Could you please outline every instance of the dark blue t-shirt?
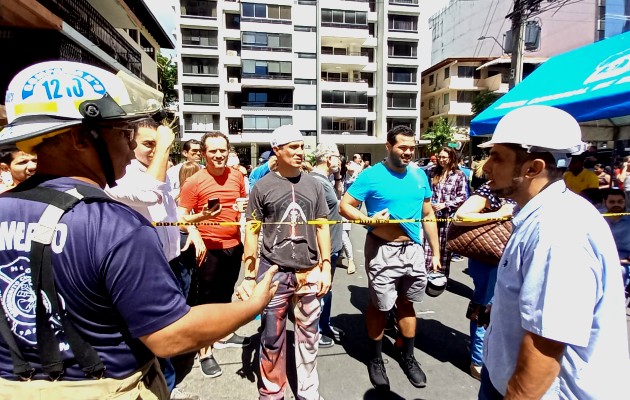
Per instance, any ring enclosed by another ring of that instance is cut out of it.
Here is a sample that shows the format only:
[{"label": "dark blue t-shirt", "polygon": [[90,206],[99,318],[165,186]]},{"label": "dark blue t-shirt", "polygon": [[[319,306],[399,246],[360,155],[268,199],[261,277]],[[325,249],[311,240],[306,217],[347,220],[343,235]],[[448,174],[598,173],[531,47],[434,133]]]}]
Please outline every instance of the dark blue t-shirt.
[{"label": "dark blue t-shirt", "polygon": [[[144,217],[120,203],[100,202],[88,204],[81,202],[61,218],[51,247],[56,289],[69,316],[85,340],[95,348],[106,366],[106,377],[120,378],[128,375],[150,360],[154,356],[137,338],[157,331],[181,318],[189,311],[164,254],[156,231]],[[0,197],[0,291],[2,304],[17,342],[27,360],[37,369],[39,379],[47,378],[41,371],[36,347],[35,320],[35,295],[31,286],[29,258],[30,244],[34,227],[46,207],[43,203]],[[85,378],[64,341],[63,334],[58,334],[67,366],[63,380],[80,380]],[[0,377],[14,380],[12,360],[6,344],[0,336]],[[45,182],[41,185],[64,191],[83,183],[70,178],[57,178]]]}]

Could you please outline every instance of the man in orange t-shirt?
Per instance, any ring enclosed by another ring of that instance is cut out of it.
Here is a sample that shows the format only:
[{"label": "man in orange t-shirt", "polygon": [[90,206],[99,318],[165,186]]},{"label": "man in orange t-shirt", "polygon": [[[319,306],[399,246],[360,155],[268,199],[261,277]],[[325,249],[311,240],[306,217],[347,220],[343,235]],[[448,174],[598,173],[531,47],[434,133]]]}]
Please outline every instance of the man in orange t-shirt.
[{"label": "man in orange t-shirt", "polygon": [[[208,132],[201,139],[201,151],[206,160],[206,167],[188,179],[181,189],[179,202],[180,210],[184,215],[182,219],[191,222],[201,222],[208,213],[214,217],[211,222],[238,222],[240,218],[239,206],[242,211],[243,202],[237,202],[237,198],[246,198],[244,176],[241,172],[226,166],[229,153],[229,139],[222,132]],[[195,305],[219,303],[230,303],[240,271],[243,252],[239,226],[212,226],[203,224],[197,227],[208,250],[205,262],[195,271],[191,288],[191,299]],[[218,376],[223,372],[214,358],[210,347],[200,350],[200,364],[202,372],[209,377]],[[212,347],[216,348],[237,347],[244,347],[250,344],[250,339],[234,334],[215,343]],[[218,205],[208,204],[211,199],[218,199]]]}]

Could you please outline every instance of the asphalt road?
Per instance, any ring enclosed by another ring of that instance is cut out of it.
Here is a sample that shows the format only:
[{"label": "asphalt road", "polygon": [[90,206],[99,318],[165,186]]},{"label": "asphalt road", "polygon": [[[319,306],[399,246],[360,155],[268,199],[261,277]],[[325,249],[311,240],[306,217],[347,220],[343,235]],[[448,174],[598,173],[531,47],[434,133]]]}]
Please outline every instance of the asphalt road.
[{"label": "asphalt road", "polygon": [[[364,313],[367,302],[367,280],[364,270],[363,248],[365,229],[354,225],[351,234],[357,273],[348,276],[345,269],[338,269],[334,279],[333,324],[347,332],[343,342],[330,348],[318,350],[318,370],[320,378],[320,393],[324,399],[332,400],[387,399],[459,400],[476,399],[479,383],[469,375],[469,356],[467,348],[469,341],[468,320],[464,317],[469,298],[472,293],[472,279],[464,272],[468,260],[451,264],[451,277],[447,291],[437,298],[426,298],[423,303],[416,305],[418,321],[415,355],[427,375],[427,386],[419,390],[410,384],[397,362],[397,351],[393,345],[394,341],[391,337],[386,337],[384,345],[384,356],[391,385],[391,394],[377,393],[372,387],[367,374],[367,339],[364,323]],[[261,321],[252,321],[237,332],[242,335],[252,336],[253,345],[248,348],[215,350],[215,357],[222,367],[223,374],[215,378],[208,378],[201,374],[197,360],[188,359],[189,373],[178,387],[203,399],[218,399],[243,400],[257,399],[258,363],[258,330]],[[294,390],[296,383],[295,375],[289,372],[290,387],[286,391],[285,399],[295,399]],[[292,346],[288,346],[289,371],[294,368]],[[291,323],[288,323],[289,344],[293,340]]]}]

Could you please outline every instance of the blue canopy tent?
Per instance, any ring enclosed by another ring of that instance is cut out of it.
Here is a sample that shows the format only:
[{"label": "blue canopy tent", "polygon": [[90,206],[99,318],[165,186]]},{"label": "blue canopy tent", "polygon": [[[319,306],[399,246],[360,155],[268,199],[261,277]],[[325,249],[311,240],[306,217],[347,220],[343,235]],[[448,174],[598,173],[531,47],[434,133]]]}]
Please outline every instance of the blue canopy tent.
[{"label": "blue canopy tent", "polygon": [[564,110],[571,114],[582,125],[582,136],[584,141],[630,139],[630,31],[553,57],[539,67],[526,78],[471,121],[471,136],[491,135],[498,121],[509,111],[522,106],[538,104],[553,106]]}]

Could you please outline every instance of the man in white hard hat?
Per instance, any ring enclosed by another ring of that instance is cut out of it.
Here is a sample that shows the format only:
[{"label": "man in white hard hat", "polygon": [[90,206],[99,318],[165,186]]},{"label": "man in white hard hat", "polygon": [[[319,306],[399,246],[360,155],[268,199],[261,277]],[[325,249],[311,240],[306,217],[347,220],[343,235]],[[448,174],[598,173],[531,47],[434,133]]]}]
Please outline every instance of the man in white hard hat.
[{"label": "man in white hard hat", "polygon": [[[21,72],[10,82],[6,97],[8,124],[0,133],[0,145],[15,144],[21,151],[38,155],[38,169],[34,176],[0,196],[0,229],[8,235],[0,247],[0,388],[1,398],[18,399],[169,399],[169,393],[154,356],[168,357],[198,349],[223,337],[261,312],[275,292],[271,282],[273,270],[257,285],[249,301],[222,305],[187,306],[163,251],[158,235],[149,221],[139,213],[107,196],[102,189],[107,185],[113,187],[124,174],[136,144],[130,122],[155,116],[161,105],[161,94],[135,78],[122,74],[116,75],[91,65],[62,61],[34,64]],[[161,125],[158,130],[171,130]]]},{"label": "man in white hard hat", "polygon": [[479,147],[490,147],[490,156],[483,167],[490,188],[500,196],[513,198],[520,209],[513,221],[514,229],[500,262],[489,328],[485,338],[484,359],[479,399],[602,399],[617,398],[627,390],[626,380],[629,375],[628,344],[622,281],[615,244],[607,224],[595,208],[584,199],[567,189],[559,167],[566,166],[568,157],[584,151],[579,124],[569,114],[559,109],[546,106],[528,106],[511,111],[500,120],[490,141]]}]

